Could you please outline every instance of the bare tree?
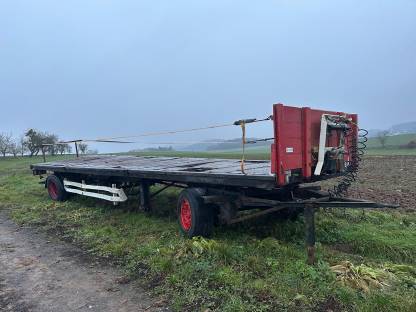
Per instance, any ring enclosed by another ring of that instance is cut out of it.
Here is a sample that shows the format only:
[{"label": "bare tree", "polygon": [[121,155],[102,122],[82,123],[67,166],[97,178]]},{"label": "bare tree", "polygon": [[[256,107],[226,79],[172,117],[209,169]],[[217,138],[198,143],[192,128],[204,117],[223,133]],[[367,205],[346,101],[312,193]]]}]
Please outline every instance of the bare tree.
[{"label": "bare tree", "polygon": [[81,153],[84,154],[86,153],[88,149],[88,145],[85,143],[81,143],[83,142],[79,143],[78,142],[78,147]]},{"label": "bare tree", "polygon": [[18,145],[20,152],[21,156],[23,157],[26,152],[27,151],[28,151],[27,147],[27,143],[25,139],[25,136],[23,135],[21,136],[20,136],[18,141]]},{"label": "bare tree", "polygon": [[45,149],[45,151],[49,153],[51,155],[55,155],[58,151],[58,146],[56,143],[58,142],[58,138],[57,135],[44,133],[43,136],[42,140],[42,144],[47,144],[47,146]]},{"label": "bare tree", "polygon": [[382,131],[378,133],[377,138],[383,148],[385,148],[386,143],[388,138],[389,133],[386,129],[385,131]]},{"label": "bare tree", "polygon": [[58,142],[58,136],[54,134],[50,134],[33,129],[29,129],[25,134],[26,140],[26,146],[29,151],[30,156],[37,155],[41,150],[44,145],[44,152],[53,155],[55,155],[57,151],[56,143]]},{"label": "bare tree", "polygon": [[63,144],[57,144],[56,147],[57,154],[58,152],[61,156],[65,151],[65,145]]},{"label": "bare tree", "polygon": [[9,154],[10,146],[12,143],[12,135],[10,134],[4,133],[0,133],[0,153],[5,157],[8,152]]},{"label": "bare tree", "polygon": [[20,149],[17,143],[12,141],[9,146],[9,150],[8,151],[11,155],[12,153],[14,157],[17,157],[18,153],[19,155]]},{"label": "bare tree", "polygon": [[72,147],[68,144],[66,144],[65,147],[65,151],[67,154],[71,154],[72,150]]},{"label": "bare tree", "polygon": [[68,150],[71,151],[71,149],[69,145],[67,144],[57,144],[56,147],[56,151],[61,155],[62,155],[68,151]]}]

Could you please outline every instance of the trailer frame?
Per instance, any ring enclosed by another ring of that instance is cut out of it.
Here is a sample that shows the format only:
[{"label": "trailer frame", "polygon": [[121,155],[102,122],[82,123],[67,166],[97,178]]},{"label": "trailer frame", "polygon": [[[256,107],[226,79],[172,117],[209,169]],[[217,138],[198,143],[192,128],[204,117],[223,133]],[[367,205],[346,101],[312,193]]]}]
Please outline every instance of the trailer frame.
[{"label": "trailer frame", "polygon": [[[173,186],[184,188],[178,198],[177,210],[180,227],[183,233],[189,237],[198,235],[207,236],[211,234],[214,223],[229,225],[266,215],[281,212],[293,217],[303,212],[305,228],[305,241],[308,263],[315,264],[315,212],[321,208],[394,208],[398,206],[381,204],[364,200],[337,197],[307,183],[336,177],[344,173],[343,165],[351,160],[351,156],[346,153],[339,156],[338,150],[351,148],[356,142],[358,136],[357,115],[334,112],[292,107],[276,104],[273,108],[274,142],[271,146],[271,160],[244,160],[209,158],[200,158],[108,155],[80,157],[70,160],[36,164],[30,165],[34,175],[47,176],[44,182],[52,200],[64,200],[67,192],[109,200],[115,204],[128,200],[124,188],[138,187],[139,199],[137,209],[147,212],[152,211],[151,199]],[[323,169],[326,153],[333,152],[331,158],[334,166]],[[253,120],[240,120],[234,124],[242,126],[243,132],[243,145],[245,142],[245,123]],[[151,187],[157,184],[164,186],[151,194]],[[346,139],[343,134],[347,128],[352,137]]]}]

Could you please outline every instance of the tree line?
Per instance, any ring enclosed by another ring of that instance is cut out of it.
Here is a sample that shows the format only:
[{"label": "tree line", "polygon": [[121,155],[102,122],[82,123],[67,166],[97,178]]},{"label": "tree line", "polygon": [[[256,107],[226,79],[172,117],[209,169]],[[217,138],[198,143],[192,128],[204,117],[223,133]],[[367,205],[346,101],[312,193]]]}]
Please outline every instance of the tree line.
[{"label": "tree line", "polygon": [[[34,129],[30,129],[18,138],[14,138],[11,133],[0,133],[0,154],[4,157],[7,155],[12,155],[16,157],[20,155],[21,156],[27,155],[31,157],[44,153],[50,155],[55,155],[72,154],[72,145],[59,143],[59,137],[55,134],[44,132]],[[77,143],[78,149],[81,154],[85,154],[89,152],[87,144],[81,142]]]}]

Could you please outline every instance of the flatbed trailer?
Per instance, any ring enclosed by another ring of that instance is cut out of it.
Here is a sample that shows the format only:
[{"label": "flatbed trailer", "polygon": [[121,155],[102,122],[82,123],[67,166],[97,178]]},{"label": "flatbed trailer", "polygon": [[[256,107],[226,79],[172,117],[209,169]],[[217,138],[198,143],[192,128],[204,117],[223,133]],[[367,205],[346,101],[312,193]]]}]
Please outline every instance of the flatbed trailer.
[{"label": "flatbed trailer", "polygon": [[[99,198],[117,203],[129,199],[124,190],[138,188],[140,201],[137,206],[140,210],[151,211],[151,198],[172,186],[183,188],[178,198],[177,211],[180,229],[187,236],[209,236],[215,224],[231,224],[272,213],[294,218],[303,211],[305,223],[305,234],[309,264],[314,262],[315,231],[314,214],[319,207],[350,208],[379,208],[388,206],[368,201],[337,197],[309,183],[342,175],[350,179],[357,168],[357,141],[358,135],[357,116],[338,112],[332,112],[292,107],[276,104],[273,108],[274,142],[271,146],[271,160],[244,160],[208,158],[163,157],[116,155],[85,156],[69,160],[56,161],[30,165],[34,175],[46,176],[45,184],[51,199],[61,201],[66,199],[68,193],[72,193]],[[251,120],[240,120],[234,124],[244,127]],[[163,187],[151,192],[151,186],[157,184]]]},{"label": "flatbed trailer", "polygon": [[241,161],[236,159],[198,158],[172,157],[107,155],[104,156],[85,156],[70,160],[50,162],[41,164],[32,165],[33,172],[49,170],[57,173],[86,175],[106,177],[111,177],[115,180],[129,181],[148,180],[155,182],[162,182],[166,183],[170,182],[191,184],[196,185],[221,185],[231,187],[251,187],[265,189],[271,189],[276,187],[275,177],[270,171],[271,166],[270,161],[264,160],[245,160],[245,175],[241,171]]}]

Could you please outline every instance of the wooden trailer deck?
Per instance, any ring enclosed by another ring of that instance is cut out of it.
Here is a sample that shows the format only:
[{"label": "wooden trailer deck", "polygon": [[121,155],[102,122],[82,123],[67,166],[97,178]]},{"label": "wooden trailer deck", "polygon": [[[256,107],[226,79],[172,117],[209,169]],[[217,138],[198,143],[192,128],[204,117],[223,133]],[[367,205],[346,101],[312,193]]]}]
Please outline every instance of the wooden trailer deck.
[{"label": "wooden trailer deck", "polygon": [[245,160],[245,175],[241,171],[241,161],[236,159],[198,158],[172,157],[138,156],[119,156],[107,155],[105,156],[85,156],[69,160],[65,160],[42,163],[31,165],[34,174],[39,174],[47,171],[51,171],[57,173],[71,173],[83,175],[109,176],[135,180],[145,180],[194,184],[234,186],[268,189],[276,188],[276,183],[275,176],[270,173],[271,163],[266,160]]}]

